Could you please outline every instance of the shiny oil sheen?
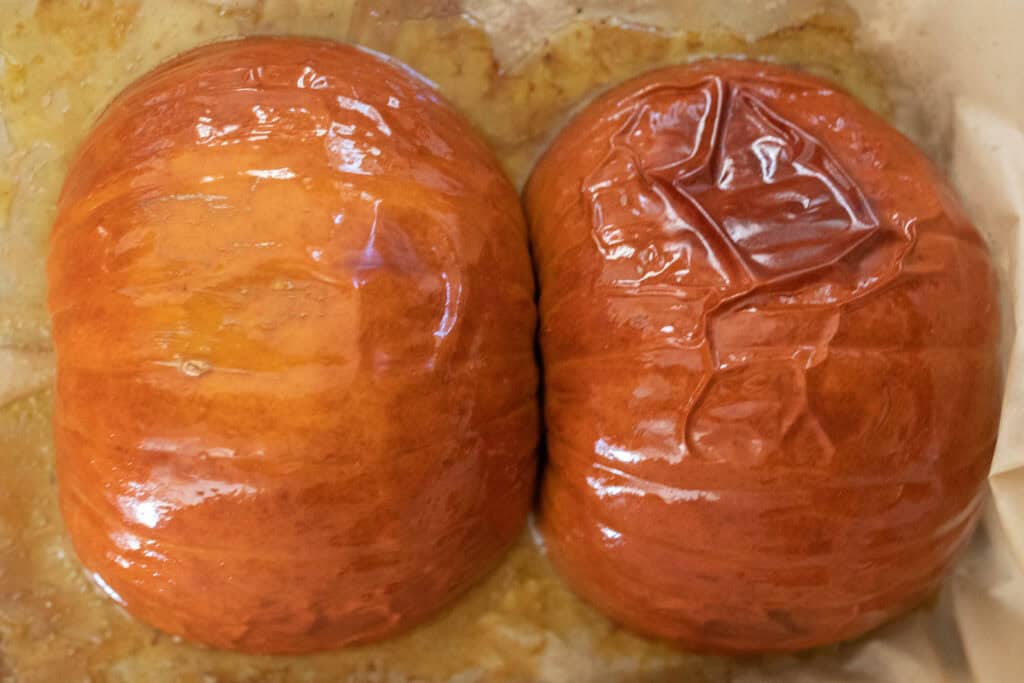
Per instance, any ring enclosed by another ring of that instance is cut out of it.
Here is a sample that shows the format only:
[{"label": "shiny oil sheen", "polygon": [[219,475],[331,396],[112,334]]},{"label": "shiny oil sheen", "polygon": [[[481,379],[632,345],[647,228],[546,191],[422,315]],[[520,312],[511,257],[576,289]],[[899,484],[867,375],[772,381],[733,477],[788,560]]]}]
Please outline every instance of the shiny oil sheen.
[{"label": "shiny oil sheen", "polygon": [[914,146],[856,100],[821,80],[779,67],[741,61],[711,61],[649,73],[610,91],[584,110],[553,143],[527,183],[526,199],[541,290],[540,306],[549,464],[541,497],[542,528],[552,560],[579,593],[628,627],[702,650],[737,652],[788,651],[849,639],[909,609],[932,593],[977,520],[999,415],[998,312],[994,274],[985,245],[936,171]]},{"label": "shiny oil sheen", "polygon": [[48,269],[58,372],[55,427],[61,506],[76,552],[97,581],[134,615],[165,630],[216,647],[255,652],[306,652],[380,638],[423,620],[491,569],[520,532],[530,503],[537,429],[533,285],[523,219],[515,190],[476,133],[423,79],[369,52],[321,40],[249,39],[197,49],[158,68],[120,94],[85,141],[67,176],[51,241]]}]

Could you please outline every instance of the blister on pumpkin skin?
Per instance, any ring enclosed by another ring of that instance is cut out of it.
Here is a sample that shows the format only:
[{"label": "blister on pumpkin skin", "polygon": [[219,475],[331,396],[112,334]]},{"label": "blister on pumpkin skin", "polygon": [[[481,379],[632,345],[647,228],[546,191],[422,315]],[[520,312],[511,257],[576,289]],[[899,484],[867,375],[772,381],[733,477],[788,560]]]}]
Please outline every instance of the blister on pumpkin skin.
[{"label": "blister on pumpkin skin", "polygon": [[976,521],[982,484],[991,458],[999,412],[998,319],[994,276],[985,245],[922,153],[852,98],[817,79],[782,68],[750,62],[715,61],[657,71],[615,88],[585,109],[557,138],[527,183],[526,198],[541,289],[541,330],[550,462],[542,497],[542,525],[553,560],[579,592],[629,627],[702,649],[743,652],[798,649],[854,637],[913,606],[931,592]]},{"label": "blister on pumpkin skin", "polygon": [[171,633],[221,648],[263,653],[315,651],[383,637],[418,623],[451,601],[495,565],[522,530],[532,498],[537,427],[533,284],[523,219],[514,188],[473,130],[425,81],[385,59],[358,48],[309,39],[248,39],[204,47],[171,61],[132,85],[112,103],[82,147],[63,190],[49,258],[50,302],[58,361],[55,428],[62,512],[78,556],[104,589],[136,616]]}]

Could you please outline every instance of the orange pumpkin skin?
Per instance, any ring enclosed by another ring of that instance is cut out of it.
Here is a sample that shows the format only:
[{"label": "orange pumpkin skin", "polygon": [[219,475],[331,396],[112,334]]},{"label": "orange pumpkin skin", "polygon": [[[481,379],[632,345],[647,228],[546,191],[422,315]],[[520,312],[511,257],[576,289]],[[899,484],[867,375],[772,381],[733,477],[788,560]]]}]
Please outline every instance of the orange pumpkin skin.
[{"label": "orange pumpkin skin", "polygon": [[429,85],[405,69],[360,49],[316,40],[260,38],[205,46],[161,66],[123,92],[104,114],[72,164],[60,201],[48,266],[58,373],[55,427],[61,507],[75,549],[87,569],[134,615],[159,628],[211,646],[260,653],[303,653],[381,638],[425,619],[489,570],[519,533],[530,505],[538,433],[532,276],[525,227],[516,192],[476,133]]},{"label": "orange pumpkin skin", "polygon": [[549,463],[541,496],[541,526],[552,560],[579,593],[626,626],[696,649],[723,652],[790,651],[852,638],[907,610],[930,594],[975,525],[996,435],[1001,390],[997,290],[987,249],[943,180],[913,145],[855,100],[821,80],[780,67],[741,61],[713,61],[653,72],[615,88],[591,104],[562,132],[536,167],[526,189],[526,205],[540,287],[540,326]]}]

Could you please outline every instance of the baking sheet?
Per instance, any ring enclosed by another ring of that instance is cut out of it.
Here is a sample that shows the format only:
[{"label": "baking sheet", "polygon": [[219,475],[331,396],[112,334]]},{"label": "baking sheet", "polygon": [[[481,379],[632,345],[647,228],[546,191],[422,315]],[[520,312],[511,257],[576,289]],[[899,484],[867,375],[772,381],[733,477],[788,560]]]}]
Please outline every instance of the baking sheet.
[{"label": "baking sheet", "polygon": [[[389,1],[313,0],[0,0],[0,681],[597,681],[1024,681],[1024,465],[1024,349],[1014,343],[1015,321],[1024,318],[1021,223],[1024,199],[1024,52],[1014,32],[1024,24],[1024,6],[1012,0],[860,0],[851,7],[829,0],[715,2],[711,0],[555,3],[542,0]],[[621,631],[574,597],[544,562],[527,532],[501,568],[444,615],[404,636],[375,646],[303,658],[254,657],[209,651],[166,637],[128,618],[84,581],[63,538],[55,503],[49,421],[52,356],[43,297],[46,238],[67,160],[103,105],[126,84],[169,56],[203,42],[248,33],[299,33],[360,42],[403,59],[435,81],[444,93],[481,128],[518,182],[523,179],[538,151],[574,107],[599,89],[650,67],[706,54],[748,54],[798,64],[844,85],[919,141],[950,173],[976,222],[990,240],[1005,283],[1007,326],[1007,393],[985,524],[936,601],[858,642],[798,656],[734,660],[689,655]]]}]

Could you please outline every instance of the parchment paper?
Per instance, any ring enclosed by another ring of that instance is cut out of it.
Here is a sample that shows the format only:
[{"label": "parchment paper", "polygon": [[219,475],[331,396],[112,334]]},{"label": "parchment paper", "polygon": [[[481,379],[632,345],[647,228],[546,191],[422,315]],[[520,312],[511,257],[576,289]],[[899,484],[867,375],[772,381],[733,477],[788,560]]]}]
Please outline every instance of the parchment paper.
[{"label": "parchment paper", "polygon": [[[627,680],[854,681],[1015,683],[1024,680],[1024,338],[1018,343],[1018,321],[1024,320],[1024,237],[1024,44],[1018,35],[1024,24],[1024,4],[1016,0],[857,0],[851,3],[861,22],[857,38],[885,75],[893,120],[948,170],[970,213],[989,240],[1003,278],[1006,325],[1006,393],[999,440],[990,478],[991,498],[983,526],[936,601],[858,642],[798,656],[764,658],[695,667],[657,655],[649,672]],[[824,13],[846,16],[848,7],[829,0],[756,1],[668,0],[551,2],[547,0],[358,3],[329,20],[322,0],[179,0],[182,24],[165,27],[163,55],[188,46],[188,23],[221,21],[213,35],[266,31],[343,35],[384,49],[401,42],[400,18],[422,20],[467,12],[491,38],[496,69],[515,72],[557,32],[582,18],[645,27],[683,28],[694,33],[723,32],[754,42]],[[90,121],[55,89],[46,106],[66,113],[38,124],[13,119],[0,98],[0,408],[35,400],[52,381],[52,360],[43,299],[42,259],[45,253],[45,225],[68,150],[52,141],[79,139]],[[626,681],[625,669],[603,669],[600,662],[583,660],[568,638],[557,650],[543,646],[542,665],[514,680]],[[31,546],[32,533],[4,528],[0,515],[0,633],[18,627],[25,614],[3,607],[18,604],[2,558],[62,551]],[[0,30],[45,16],[57,37],[75,29],[61,24],[61,1],[0,0]],[[83,58],[83,45],[55,39],[50,64],[24,65],[0,49],[0,79],[9,85],[22,73],[61,73],[51,62]],[[56,680],[46,674],[67,671],[41,645],[33,662],[6,662],[0,641],[0,681],[14,680],[14,671],[31,671],[22,680]],[[278,669],[259,661],[231,680],[323,680],[312,663],[302,678],[303,661],[293,659]],[[128,60],[127,73],[114,77],[110,64],[95,64],[95,83],[82,85],[115,91],[159,58],[159,54]],[[131,22],[139,3],[97,0],[93,4],[109,14],[111,32],[94,40],[114,40],[122,23]],[[176,680],[175,665],[195,670],[206,654],[184,654],[168,645],[178,662],[144,680]],[[0,424],[6,444],[27,444],[16,432],[25,420],[16,416]],[[510,171],[521,177],[540,145],[528,145],[522,156],[511,155]],[[345,678],[354,681],[394,681],[406,679],[368,669],[367,675]],[[543,138],[561,114],[539,117],[535,134]],[[123,665],[120,674],[102,675],[100,680],[143,680]],[[248,16],[290,16],[269,28]],[[486,673],[461,677],[463,681],[512,679]],[[11,489],[13,483],[0,480],[0,512]],[[458,106],[480,94],[448,92]],[[0,452],[0,464],[26,457],[24,453]],[[720,51],[745,52],[735,41],[722,41]],[[82,617],[74,626],[87,638],[91,622]],[[197,673],[186,680],[219,681],[218,675]],[[580,99],[595,91],[590,83],[580,87]],[[651,58],[652,66],[666,54],[663,50]],[[345,32],[327,22],[345,22]],[[576,621],[600,619],[587,613]],[[870,89],[857,93],[870,100]]]}]

